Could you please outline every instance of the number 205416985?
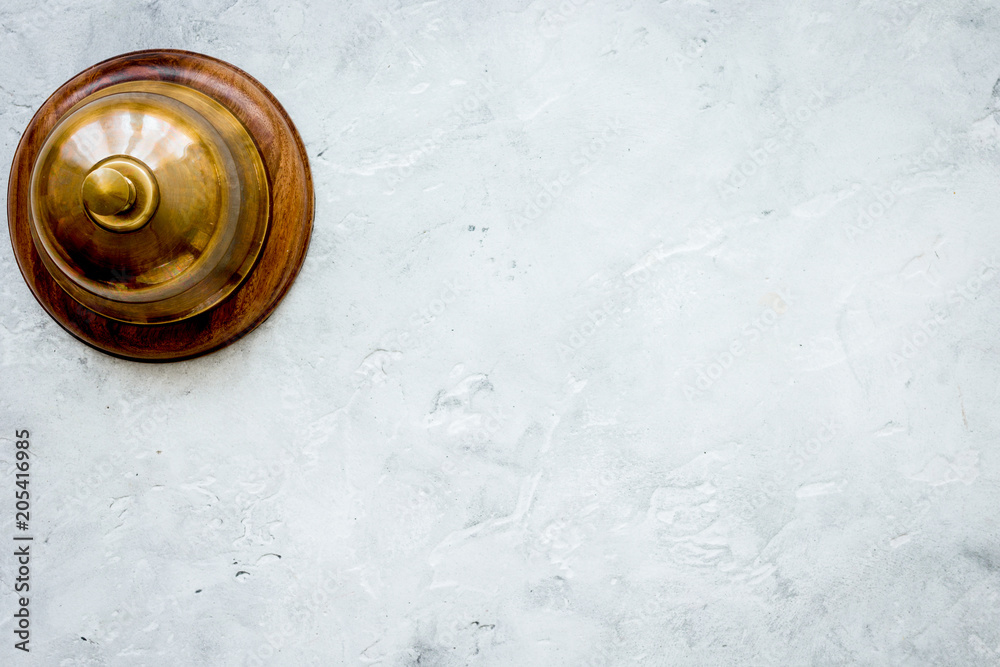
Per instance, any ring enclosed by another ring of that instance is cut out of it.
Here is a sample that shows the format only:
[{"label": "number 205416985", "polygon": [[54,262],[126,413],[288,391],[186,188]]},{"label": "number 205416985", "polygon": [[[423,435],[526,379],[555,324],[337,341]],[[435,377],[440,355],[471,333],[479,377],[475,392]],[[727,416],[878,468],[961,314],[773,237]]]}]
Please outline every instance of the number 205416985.
[{"label": "number 205416985", "polygon": [[30,468],[29,453],[30,443],[28,439],[30,435],[27,430],[20,430],[15,432],[16,438],[15,467],[16,489],[15,493],[16,501],[16,514],[15,519],[17,527],[22,530],[27,530],[27,525],[30,519],[30,495],[28,489],[30,474]]}]

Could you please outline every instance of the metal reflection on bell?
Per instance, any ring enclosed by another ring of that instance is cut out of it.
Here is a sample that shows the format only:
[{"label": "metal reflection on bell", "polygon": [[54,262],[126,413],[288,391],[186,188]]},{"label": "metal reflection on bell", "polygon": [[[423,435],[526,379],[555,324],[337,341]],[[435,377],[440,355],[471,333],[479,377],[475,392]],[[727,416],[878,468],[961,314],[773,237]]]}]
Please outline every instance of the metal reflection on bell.
[{"label": "metal reflection on bell", "polygon": [[269,202],[266,172],[254,143],[240,122],[220,105],[194,89],[161,81],[113,85],[90,97],[57,124],[36,159],[31,179],[32,231],[44,263],[60,286],[81,304],[99,314],[125,322],[144,324],[177,321],[204,311],[228,296],[247,274],[263,244],[268,224]]},{"label": "metal reflection on bell", "polygon": [[34,294],[58,322],[85,341],[108,352],[137,359],[164,360],[194,356],[226,344],[264,320],[287,290],[302,263],[312,223],[313,193],[307,158],[292,122],[263,86],[236,68],[206,56],[173,51],[131,53],[93,67],[64,85],[36,114],[19,147],[12,170],[8,213],[12,240],[19,265]]}]

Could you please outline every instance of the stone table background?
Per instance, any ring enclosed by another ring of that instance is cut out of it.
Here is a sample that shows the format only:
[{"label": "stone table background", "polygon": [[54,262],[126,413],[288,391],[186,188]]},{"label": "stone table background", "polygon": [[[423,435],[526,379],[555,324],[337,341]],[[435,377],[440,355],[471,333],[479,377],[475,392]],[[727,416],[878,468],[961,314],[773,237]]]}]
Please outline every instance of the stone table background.
[{"label": "stone table background", "polygon": [[74,341],[44,314],[26,289],[6,241],[0,249],[0,537],[9,541],[13,528],[13,430],[30,429],[33,449],[32,653],[13,650],[12,548],[0,558],[0,662],[5,665],[673,665],[998,664],[1000,660],[1000,459],[997,451],[1000,156],[1000,11],[993,2],[578,0],[427,2],[5,0],[0,9],[0,153],[6,166],[34,110],[66,79],[99,60],[142,47],[184,48],[228,60],[260,79],[283,102],[305,140],[314,173],[318,208],[309,256],[291,293],[265,325],[227,350],[183,364],[147,365],[113,359]]}]

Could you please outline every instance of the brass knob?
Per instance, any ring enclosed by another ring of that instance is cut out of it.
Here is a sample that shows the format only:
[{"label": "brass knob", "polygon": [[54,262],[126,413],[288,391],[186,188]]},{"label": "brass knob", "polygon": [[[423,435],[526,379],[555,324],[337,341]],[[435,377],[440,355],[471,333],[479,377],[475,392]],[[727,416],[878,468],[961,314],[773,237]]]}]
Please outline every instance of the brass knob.
[{"label": "brass knob", "polygon": [[105,230],[118,233],[137,231],[148,223],[155,213],[159,205],[159,191],[156,179],[147,165],[135,158],[126,156],[117,156],[101,161],[88,173],[83,182],[81,196],[84,209],[90,219]]},{"label": "brass knob", "polygon": [[98,167],[91,171],[84,180],[82,191],[82,196],[84,205],[90,213],[102,216],[108,216],[115,215],[128,210],[133,206],[135,199],[135,188],[133,183],[118,171],[110,167]]}]

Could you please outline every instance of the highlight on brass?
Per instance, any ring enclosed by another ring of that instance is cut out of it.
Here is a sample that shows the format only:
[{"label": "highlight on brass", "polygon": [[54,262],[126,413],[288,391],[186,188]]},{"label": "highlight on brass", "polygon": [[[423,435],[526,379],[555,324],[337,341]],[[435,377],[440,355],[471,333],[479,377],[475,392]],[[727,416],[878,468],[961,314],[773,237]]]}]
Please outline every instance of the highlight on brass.
[{"label": "highlight on brass", "polygon": [[[283,109],[259,82],[232,66],[206,56],[178,51],[146,51],[122,56],[93,67],[67,83],[39,110],[23,137],[12,167],[8,207],[12,242],[19,265],[36,298],[71,333],[100,349],[133,359],[164,360],[195,356],[229,343],[264,320],[282,298],[300,268],[312,227],[313,191],[305,149]],[[240,308],[180,327],[233,297],[261,265],[265,272],[240,298]]]}]

